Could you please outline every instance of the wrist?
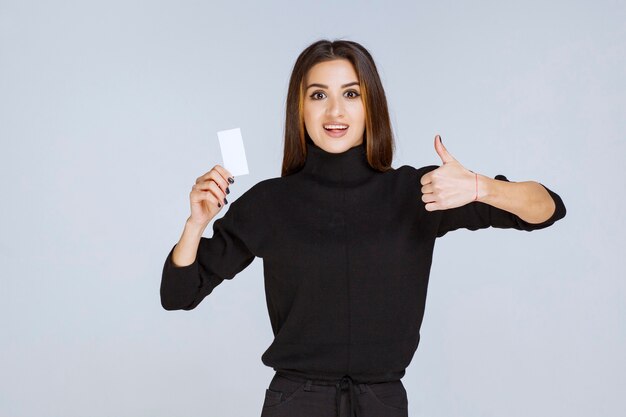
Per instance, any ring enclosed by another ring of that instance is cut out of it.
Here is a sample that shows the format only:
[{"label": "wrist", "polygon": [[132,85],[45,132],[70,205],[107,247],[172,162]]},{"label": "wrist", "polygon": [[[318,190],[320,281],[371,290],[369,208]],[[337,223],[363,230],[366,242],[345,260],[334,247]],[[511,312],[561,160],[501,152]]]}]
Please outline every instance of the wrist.
[{"label": "wrist", "polygon": [[475,201],[485,202],[488,199],[492,192],[493,183],[494,179],[490,179],[492,178],[477,173],[477,198]]},{"label": "wrist", "polygon": [[208,223],[201,223],[201,224],[191,221],[191,218],[188,218],[185,223],[184,229],[191,234],[199,236],[201,236],[208,225]]}]

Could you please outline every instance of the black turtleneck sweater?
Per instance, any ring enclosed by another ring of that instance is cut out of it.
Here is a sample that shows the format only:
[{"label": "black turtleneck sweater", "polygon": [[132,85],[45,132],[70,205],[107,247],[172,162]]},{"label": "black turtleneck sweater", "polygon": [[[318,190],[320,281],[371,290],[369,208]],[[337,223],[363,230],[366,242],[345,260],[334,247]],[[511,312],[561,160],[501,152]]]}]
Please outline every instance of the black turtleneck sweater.
[{"label": "black turtleneck sweater", "polygon": [[[172,265],[172,248],[164,264],[160,292],[162,306],[167,310],[192,310],[225,279],[230,280],[258,257],[263,258],[266,302],[275,339],[262,355],[262,362],[275,370],[316,379],[337,380],[347,375],[360,382],[384,382],[402,378],[418,346],[435,239],[455,229],[511,228],[528,231],[546,228],[565,216],[566,210],[560,196],[546,188],[557,205],[554,214],[542,224],[532,224],[511,213],[477,201],[449,210],[426,211],[422,198],[420,177],[440,166],[432,165],[416,168],[407,165],[383,173],[373,170],[367,162],[364,145],[359,145],[337,154],[327,152],[311,143],[307,143],[307,158],[303,169],[292,175],[264,180],[256,184],[231,203],[224,216],[214,221],[212,238],[201,237],[195,263],[182,267]],[[506,177],[499,175],[496,179],[507,181]]]}]

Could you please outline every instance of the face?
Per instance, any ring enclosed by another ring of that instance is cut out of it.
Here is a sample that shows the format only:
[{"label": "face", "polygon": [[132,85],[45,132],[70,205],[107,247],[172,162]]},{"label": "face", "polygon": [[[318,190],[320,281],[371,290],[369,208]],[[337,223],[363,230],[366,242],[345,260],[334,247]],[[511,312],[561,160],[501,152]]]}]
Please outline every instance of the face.
[{"label": "face", "polygon": [[[365,129],[365,110],[356,73],[351,63],[344,58],[315,64],[308,72],[304,80],[306,88],[303,109],[306,131],[317,146],[331,153],[339,153],[347,150],[362,143]],[[337,129],[347,125],[347,129]]]}]

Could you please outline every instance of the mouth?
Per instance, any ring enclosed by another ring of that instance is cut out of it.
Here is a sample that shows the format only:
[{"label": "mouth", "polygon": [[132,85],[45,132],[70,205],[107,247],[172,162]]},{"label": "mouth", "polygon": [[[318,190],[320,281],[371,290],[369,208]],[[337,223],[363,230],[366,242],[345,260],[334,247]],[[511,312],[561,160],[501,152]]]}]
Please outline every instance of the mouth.
[{"label": "mouth", "polygon": [[324,129],[331,132],[339,132],[344,131],[348,129],[349,125],[340,123],[338,124],[327,124],[323,125]]},{"label": "mouth", "polygon": [[338,138],[344,136],[348,130],[349,126],[345,124],[327,124],[323,125],[325,131],[327,135],[334,138]]}]

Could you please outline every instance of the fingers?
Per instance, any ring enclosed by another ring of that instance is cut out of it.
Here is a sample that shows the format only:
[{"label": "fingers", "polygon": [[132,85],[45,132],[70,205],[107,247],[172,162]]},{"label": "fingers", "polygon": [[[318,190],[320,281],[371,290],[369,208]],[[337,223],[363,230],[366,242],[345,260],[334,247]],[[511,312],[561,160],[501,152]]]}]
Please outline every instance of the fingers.
[{"label": "fingers", "polygon": [[421,185],[425,185],[431,183],[432,183],[434,176],[438,174],[437,169],[430,171],[422,176],[420,179],[420,181]]},{"label": "fingers", "polygon": [[224,191],[230,184],[234,183],[234,177],[224,168],[219,165],[215,165],[211,170],[202,176],[196,179],[196,184],[212,180]]},{"label": "fingers", "polygon": [[431,203],[436,201],[436,197],[435,197],[434,193],[425,193],[424,195],[423,193],[421,198],[423,202],[427,203]]},{"label": "fingers", "polygon": [[421,181],[422,185],[421,190],[422,195],[421,198],[425,205],[425,210],[430,211],[438,210],[439,208],[436,202],[437,198],[435,194],[436,190],[434,185],[429,178],[423,179],[427,174],[422,177]]},{"label": "fingers", "polygon": [[218,199],[212,191],[191,190],[190,195],[190,199],[191,203],[200,203],[205,202],[218,207],[221,207],[220,199]]},{"label": "fingers", "polygon": [[441,210],[443,208],[441,208],[435,203],[429,203],[425,205],[425,209],[430,212],[431,211]]},{"label": "fingers", "polygon": [[[234,178],[229,171],[219,165],[215,165],[211,170],[196,179],[196,183],[203,182],[210,178],[216,179],[220,179],[220,181],[215,180],[221,188],[224,189],[230,184],[234,183]],[[218,174],[217,176],[214,174]]]},{"label": "fingers", "polygon": [[231,184],[234,183],[234,176],[232,176],[230,172],[221,166],[217,165],[213,168],[216,170],[221,174],[222,178],[227,181]]},{"label": "fingers", "polygon": [[425,205],[425,210],[430,211],[439,210],[440,208],[437,202],[438,195],[436,195],[438,190],[433,182],[437,174],[437,170],[442,167],[437,168],[425,174],[420,178],[421,190],[422,195],[421,198]]},{"label": "fingers", "polygon": [[[196,179],[196,183],[192,187],[192,193],[196,191],[196,198],[200,198],[203,196],[215,204],[219,207],[223,204],[227,204],[226,194],[230,194],[229,185],[234,183],[234,178],[229,171],[219,165],[215,165],[210,171]],[[207,193],[212,194],[213,198]]]},{"label": "fingers", "polygon": [[438,167],[437,168],[432,170],[421,176],[420,181],[421,185],[425,185],[432,182],[434,177],[438,176],[440,173],[443,165],[439,166],[440,165],[434,165]]},{"label": "fingers", "polygon": [[219,207],[223,204],[227,204],[226,193],[211,179],[192,186],[192,198],[195,202],[204,199],[211,202]]}]

